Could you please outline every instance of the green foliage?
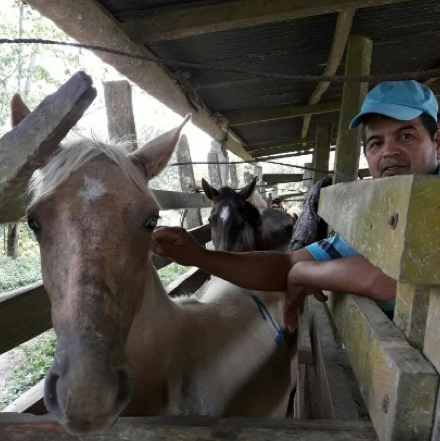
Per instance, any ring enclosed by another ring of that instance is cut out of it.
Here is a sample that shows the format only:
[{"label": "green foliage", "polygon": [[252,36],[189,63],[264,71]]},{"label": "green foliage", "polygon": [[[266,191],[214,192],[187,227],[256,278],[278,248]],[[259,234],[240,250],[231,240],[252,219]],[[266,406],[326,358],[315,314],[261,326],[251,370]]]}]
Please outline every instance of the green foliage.
[{"label": "green foliage", "polygon": [[184,274],[188,271],[188,268],[179,265],[175,263],[173,263],[163,268],[158,271],[159,276],[164,286],[167,286],[179,277]]},{"label": "green foliage", "polygon": [[7,383],[5,387],[5,392],[0,402],[0,411],[10,403],[17,399],[20,395],[43,379],[52,362],[55,351],[56,339],[54,332],[51,330],[21,345],[14,350],[15,354],[19,361],[13,365],[13,376]]},{"label": "green foliage", "polygon": [[0,292],[4,292],[28,285],[41,279],[41,272],[39,255],[33,255],[29,256],[19,256],[16,260],[8,257],[0,257]]}]

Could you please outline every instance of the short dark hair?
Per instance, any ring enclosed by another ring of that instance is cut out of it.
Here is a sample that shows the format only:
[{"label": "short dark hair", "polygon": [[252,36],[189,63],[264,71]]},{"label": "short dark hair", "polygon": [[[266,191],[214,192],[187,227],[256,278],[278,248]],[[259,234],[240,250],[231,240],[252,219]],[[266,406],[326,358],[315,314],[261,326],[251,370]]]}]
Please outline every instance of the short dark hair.
[{"label": "short dark hair", "polygon": [[[437,123],[433,117],[423,112],[420,116],[422,124],[426,129],[431,138],[433,142],[438,129],[439,128]],[[370,114],[366,114],[362,120],[361,127],[363,150],[365,156],[366,154],[366,140],[365,127],[372,118],[378,116],[384,116],[376,113],[372,113]]]}]

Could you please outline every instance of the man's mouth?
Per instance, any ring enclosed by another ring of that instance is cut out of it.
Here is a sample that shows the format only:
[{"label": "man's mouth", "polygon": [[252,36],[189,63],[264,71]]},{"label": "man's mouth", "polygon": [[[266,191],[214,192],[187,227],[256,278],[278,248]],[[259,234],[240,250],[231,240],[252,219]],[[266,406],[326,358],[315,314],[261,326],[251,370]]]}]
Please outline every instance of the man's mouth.
[{"label": "man's mouth", "polygon": [[398,175],[405,174],[407,167],[406,165],[392,164],[382,167],[381,172],[381,177],[388,177]]}]

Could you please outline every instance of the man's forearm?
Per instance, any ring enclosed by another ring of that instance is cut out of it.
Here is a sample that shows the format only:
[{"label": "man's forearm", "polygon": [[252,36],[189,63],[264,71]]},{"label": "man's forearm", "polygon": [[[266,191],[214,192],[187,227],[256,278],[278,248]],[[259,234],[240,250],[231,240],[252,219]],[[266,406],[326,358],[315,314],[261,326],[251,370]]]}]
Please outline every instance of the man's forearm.
[{"label": "man's forearm", "polygon": [[365,296],[377,301],[387,301],[395,299],[396,289],[396,281],[385,275],[381,270],[370,263],[363,256],[353,256],[324,262],[300,262],[292,269],[292,273],[289,275],[290,283],[299,284],[303,284],[316,289],[352,293]]},{"label": "man's forearm", "polygon": [[234,253],[208,250],[205,250],[197,259],[194,265],[208,272],[246,289],[253,289],[265,291],[284,291],[286,288],[286,283],[287,275],[294,262],[295,256],[292,256],[293,253],[265,252]]}]

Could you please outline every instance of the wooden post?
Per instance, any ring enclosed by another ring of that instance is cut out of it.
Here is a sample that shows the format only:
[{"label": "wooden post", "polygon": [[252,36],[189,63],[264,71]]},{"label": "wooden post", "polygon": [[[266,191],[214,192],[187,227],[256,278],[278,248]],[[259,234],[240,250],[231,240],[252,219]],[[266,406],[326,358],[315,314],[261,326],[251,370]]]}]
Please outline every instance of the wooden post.
[{"label": "wooden post", "polygon": [[117,81],[104,82],[104,91],[107,119],[108,132],[110,141],[113,142],[130,141],[132,144],[132,152],[137,148],[135,123],[133,114],[131,86],[129,82],[125,80]]},{"label": "wooden post", "polygon": [[262,166],[258,165],[255,165],[254,168],[254,173],[258,178],[257,182],[257,186],[256,190],[261,194],[264,195],[265,187],[264,189],[263,183],[264,185],[262,178],[263,174],[262,171]]},{"label": "wooden post", "polygon": [[233,189],[238,189],[239,185],[239,183],[237,173],[236,164],[230,164],[229,166],[230,180],[230,184]]},{"label": "wooden post", "polygon": [[[332,126],[329,124],[319,124],[317,128],[316,144],[315,146],[312,165],[314,169],[324,170],[328,170],[329,166],[329,162],[331,142],[331,138]],[[315,170],[313,174],[312,180],[313,184],[317,182],[327,176],[329,174],[324,172]]]},{"label": "wooden post", "polygon": [[218,152],[211,150],[207,156],[208,167],[208,171],[210,183],[214,188],[218,189],[222,187],[221,175],[220,170]]},{"label": "wooden post", "polygon": [[[349,122],[359,113],[360,108],[368,89],[368,84],[364,83],[352,82],[354,83],[344,83],[340,116],[337,137],[333,184],[338,183],[356,180],[358,171],[361,142],[359,130],[349,130]],[[346,62],[345,75],[362,75],[369,74],[372,50],[372,41],[365,37],[356,35],[351,35],[348,41],[346,57]]]},{"label": "wooden post", "polygon": [[[186,135],[182,135],[178,144],[176,153],[177,157],[177,162],[182,163],[188,163],[178,167],[181,188],[182,192],[194,192],[196,188],[196,185],[192,163],[191,154],[188,142]],[[200,211],[199,209],[186,209],[184,225],[186,229],[191,229],[201,225],[202,221]]]},{"label": "wooden post", "polygon": [[251,172],[247,171],[245,171],[244,174],[244,186],[248,184],[252,181],[253,177],[254,177]]}]

